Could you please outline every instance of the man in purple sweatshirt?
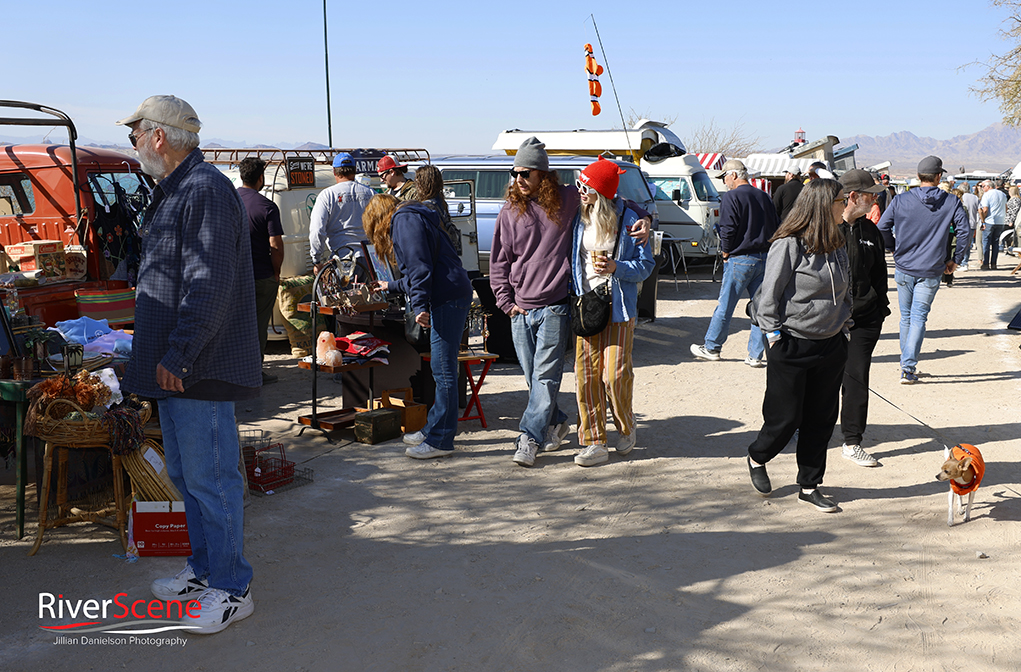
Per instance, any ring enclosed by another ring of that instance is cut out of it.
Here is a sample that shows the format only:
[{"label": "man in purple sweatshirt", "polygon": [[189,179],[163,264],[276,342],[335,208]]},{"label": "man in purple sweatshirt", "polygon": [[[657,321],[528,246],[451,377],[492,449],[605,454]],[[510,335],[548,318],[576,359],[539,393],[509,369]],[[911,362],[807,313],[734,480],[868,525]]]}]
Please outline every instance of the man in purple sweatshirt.
[{"label": "man in purple sweatshirt", "polygon": [[[928,156],[918,164],[917,173],[921,186],[896,196],[886,209],[878,224],[887,249],[893,249],[900,314],[901,384],[913,384],[918,381],[917,362],[925,332],[927,316],[944,272],[951,275],[958,265],[969,257],[970,228],[968,216],[959,199],[939,189],[938,185],[944,170],[938,157]],[[956,258],[948,258],[949,237],[952,229],[957,241]]]},{"label": "man in purple sweatshirt", "polygon": [[[577,188],[560,185],[556,171],[550,171],[545,145],[533,136],[524,141],[516,153],[505,203],[496,220],[490,258],[490,282],[498,307],[510,316],[513,343],[529,389],[529,399],[519,425],[521,433],[515,442],[514,462],[523,466],[532,466],[540,446],[545,451],[557,450],[571,431],[568,417],[557,403],[570,327],[568,297],[570,266],[571,225],[579,208],[580,198]],[[648,218],[631,234],[640,240],[648,239]]]}]

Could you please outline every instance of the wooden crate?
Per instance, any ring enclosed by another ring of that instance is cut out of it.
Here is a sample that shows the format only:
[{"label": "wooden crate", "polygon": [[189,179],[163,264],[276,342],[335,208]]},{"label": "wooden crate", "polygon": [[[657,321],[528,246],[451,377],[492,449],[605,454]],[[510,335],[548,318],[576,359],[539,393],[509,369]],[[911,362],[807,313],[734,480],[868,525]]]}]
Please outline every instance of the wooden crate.
[{"label": "wooden crate", "polygon": [[401,415],[401,429],[403,433],[412,433],[420,430],[426,425],[428,409],[425,405],[414,401],[411,387],[383,391],[379,399],[373,400],[372,408],[387,408],[398,410]]},{"label": "wooden crate", "polygon": [[354,420],[354,432],[357,441],[371,445],[396,438],[401,434],[400,417],[399,411],[395,409],[381,408],[357,413]]}]

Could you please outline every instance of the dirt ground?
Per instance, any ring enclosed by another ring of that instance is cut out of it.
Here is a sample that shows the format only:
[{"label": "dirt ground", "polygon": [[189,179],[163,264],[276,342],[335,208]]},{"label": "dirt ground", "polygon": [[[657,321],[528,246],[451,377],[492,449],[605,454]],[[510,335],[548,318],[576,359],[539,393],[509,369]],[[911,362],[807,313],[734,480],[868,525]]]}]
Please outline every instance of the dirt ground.
[{"label": "dirt ground", "polygon": [[[336,432],[334,444],[313,431],[297,437],[296,415],[309,412],[310,377],[285,354],[271,356],[270,368],[282,378],[254,402],[238,406],[239,422],[284,442],[289,456],[314,471],[314,484],[255,500],[246,511],[246,552],[254,567],[255,615],[214,636],[184,635],[174,644],[59,643],[37,614],[39,592],[60,593],[73,599],[106,599],[122,591],[132,600],[149,598],[148,582],[181,569],[182,558],[145,558],[127,565],[111,531],[86,524],[51,531],[36,557],[26,557],[37,527],[30,522],[25,539],[14,541],[13,489],[2,489],[0,536],[5,608],[0,613],[0,670],[555,670],[588,671],[1015,670],[1021,668],[1021,602],[1017,558],[1021,513],[1018,405],[1021,336],[1004,328],[1021,303],[1010,258],[999,271],[960,273],[954,287],[937,292],[915,386],[899,386],[896,295],[872,369],[870,424],[864,444],[883,464],[868,470],[841,458],[838,431],[832,441],[824,489],[841,507],[827,515],[798,502],[792,446],[768,466],[775,490],[766,500],[753,493],[743,457],[760,424],[765,372],[743,365],[748,324],[740,309],[720,363],[695,361],[687,348],[703,336],[719,290],[706,267],[692,269],[690,283],[660,278],[658,320],[638,325],[635,346],[638,447],[629,455],[586,470],[573,464],[577,441],[523,469],[511,462],[511,445],[527,393],[518,367],[494,365],[482,391],[489,429],[474,421],[461,423],[454,457],[423,462],[407,459],[400,440],[374,446],[353,443],[350,432]],[[982,448],[988,467],[970,522],[947,527],[947,486],[936,481],[944,443],[970,442]],[[339,387],[324,375],[318,386],[326,404],[339,405]],[[560,403],[574,410],[574,375],[565,373]],[[36,515],[33,485],[29,521]]]}]

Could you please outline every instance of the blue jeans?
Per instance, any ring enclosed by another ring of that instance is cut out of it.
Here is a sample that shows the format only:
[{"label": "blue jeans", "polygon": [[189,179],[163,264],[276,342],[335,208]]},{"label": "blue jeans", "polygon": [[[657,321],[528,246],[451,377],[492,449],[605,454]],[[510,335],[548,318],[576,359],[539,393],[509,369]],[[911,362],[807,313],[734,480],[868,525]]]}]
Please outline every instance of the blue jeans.
[{"label": "blue jeans", "polygon": [[922,342],[925,334],[927,316],[940,283],[940,277],[930,278],[920,278],[895,270],[895,281],[897,285],[900,316],[900,341],[901,355],[900,362],[902,370],[915,373]]},{"label": "blue jeans", "polygon": [[988,225],[988,223],[982,231],[982,236],[983,264],[991,268],[996,266],[998,258],[999,246],[999,239],[1005,229],[1004,225]]},{"label": "blue jeans", "polygon": [[569,305],[563,304],[531,309],[524,315],[516,315],[511,318],[512,337],[518,359],[522,367],[529,391],[528,403],[520,421],[519,428],[521,432],[541,444],[545,439],[548,427],[566,421],[568,416],[558,407],[557,398],[562,379],[565,351],[570,333]]},{"label": "blue jeans", "polygon": [[430,338],[430,364],[435,385],[435,395],[434,402],[428,413],[427,422],[423,431],[426,443],[432,447],[444,450],[453,450],[458,420],[458,355],[471,301],[471,297],[467,297],[432,306],[430,310],[431,333]]},{"label": "blue jeans", "polygon": [[[718,304],[714,312],[704,340],[704,347],[710,351],[719,351],[728,338],[729,325],[738,302],[743,294],[747,291],[748,297],[752,297],[762,283],[764,272],[766,253],[757,253],[730,257],[724,261],[723,275]],[[753,359],[762,359],[765,348],[765,340],[758,326],[752,325],[748,343],[748,355]]]},{"label": "blue jeans", "polygon": [[167,471],[172,481],[183,496],[192,555],[188,561],[197,577],[207,579],[210,586],[240,596],[252,580],[252,567],[243,556],[243,500],[244,482],[238,467],[240,451],[235,423],[234,402],[207,401],[175,397],[169,397],[158,401]]}]

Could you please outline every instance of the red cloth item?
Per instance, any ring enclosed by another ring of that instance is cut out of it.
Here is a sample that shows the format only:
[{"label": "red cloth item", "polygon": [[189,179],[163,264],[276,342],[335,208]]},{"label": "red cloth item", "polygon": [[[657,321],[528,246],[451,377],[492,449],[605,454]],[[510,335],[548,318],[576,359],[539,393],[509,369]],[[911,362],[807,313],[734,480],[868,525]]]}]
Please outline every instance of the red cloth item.
[{"label": "red cloth item", "polygon": [[593,188],[606,198],[612,200],[616,195],[619,182],[619,175],[625,172],[614,162],[599,156],[597,161],[589,165],[581,172],[579,179],[581,183]]},{"label": "red cloth item", "polygon": [[370,357],[380,352],[390,353],[388,347],[391,343],[375,337],[365,332],[354,332],[346,336],[336,337],[337,348],[342,352],[363,357]]},{"label": "red cloth item", "polygon": [[984,474],[985,468],[983,457],[979,451],[975,446],[968,444],[961,444],[951,449],[951,454],[953,458],[960,461],[967,457],[971,457],[972,461],[971,465],[975,472],[975,475],[971,482],[965,485],[961,485],[952,479],[950,483],[953,492],[959,495],[966,495],[976,490],[979,486],[982,480]]}]

